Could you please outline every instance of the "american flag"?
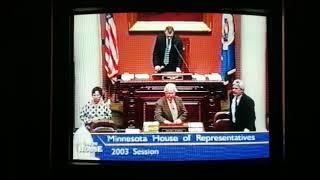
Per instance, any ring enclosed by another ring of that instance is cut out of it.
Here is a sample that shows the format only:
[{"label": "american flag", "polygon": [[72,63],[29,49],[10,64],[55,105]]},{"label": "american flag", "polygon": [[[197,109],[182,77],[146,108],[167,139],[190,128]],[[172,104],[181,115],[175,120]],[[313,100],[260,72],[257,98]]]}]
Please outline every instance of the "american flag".
[{"label": "american flag", "polygon": [[108,78],[110,79],[113,84],[117,79],[116,75],[118,74],[118,66],[119,58],[117,42],[116,26],[115,25],[112,14],[108,13],[104,15],[105,17],[105,26],[104,30],[105,32],[103,33],[105,37],[102,46],[103,46],[105,65],[105,69],[107,73]]}]

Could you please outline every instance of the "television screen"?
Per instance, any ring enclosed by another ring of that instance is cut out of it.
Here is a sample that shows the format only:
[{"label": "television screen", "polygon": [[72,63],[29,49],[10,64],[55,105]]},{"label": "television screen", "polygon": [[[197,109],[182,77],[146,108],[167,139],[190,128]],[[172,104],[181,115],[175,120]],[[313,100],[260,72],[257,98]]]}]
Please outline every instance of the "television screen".
[{"label": "television screen", "polygon": [[221,13],[176,12],[132,12],[128,13],[116,12],[105,13],[96,13],[74,14],[73,19],[73,55],[72,60],[74,64],[74,102],[72,160],[113,161],[198,161],[270,158],[269,120],[268,51],[267,15],[257,15]]},{"label": "television screen", "polygon": [[[98,164],[122,164],[131,163],[136,164],[153,163],[163,165],[167,163],[181,163],[187,166],[196,162],[205,163],[219,163],[252,162],[278,160],[282,158],[283,147],[282,86],[283,78],[281,48],[281,14],[278,8],[269,7],[266,3],[253,8],[225,8],[227,4],[205,6],[202,2],[196,6],[187,3],[182,6],[153,6],[144,2],[151,9],[146,9],[128,2],[125,6],[117,4],[103,5],[103,8],[91,8],[91,4],[82,4],[66,7],[59,3],[55,5],[53,16],[53,52],[51,157],[54,166],[87,164],[91,165]],[[180,7],[179,12],[172,7]]]}]

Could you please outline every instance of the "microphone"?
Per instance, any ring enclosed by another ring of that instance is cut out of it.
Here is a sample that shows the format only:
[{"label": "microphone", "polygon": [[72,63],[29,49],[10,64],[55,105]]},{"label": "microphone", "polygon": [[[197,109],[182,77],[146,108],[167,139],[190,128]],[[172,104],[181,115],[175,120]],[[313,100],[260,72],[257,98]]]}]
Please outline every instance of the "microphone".
[{"label": "microphone", "polygon": [[190,72],[189,68],[181,54],[175,44],[173,44],[175,48],[178,53],[179,56],[182,60],[186,67],[188,71],[189,72]]}]

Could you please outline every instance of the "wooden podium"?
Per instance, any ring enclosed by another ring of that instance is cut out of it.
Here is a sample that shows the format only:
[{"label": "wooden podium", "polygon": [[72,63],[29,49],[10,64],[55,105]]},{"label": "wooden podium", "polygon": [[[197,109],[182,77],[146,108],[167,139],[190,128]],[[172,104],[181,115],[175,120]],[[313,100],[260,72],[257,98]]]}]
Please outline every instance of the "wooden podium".
[{"label": "wooden podium", "polygon": [[[207,80],[203,81],[189,80],[185,80],[185,78],[190,78],[192,74],[184,73],[179,73],[159,74],[161,73],[151,76],[155,79],[149,80],[134,80],[126,81],[118,80],[116,84],[116,90],[118,95],[118,99],[123,102],[124,123],[123,121],[124,128],[131,126],[142,130],[144,121],[154,121],[154,110],[156,101],[164,95],[163,88],[168,83],[172,83],[176,84],[178,91],[177,96],[181,97],[188,112],[188,122],[203,122],[205,129],[207,130],[214,117],[215,113],[221,111],[221,100],[226,99],[227,97],[227,89],[223,82],[224,81],[213,81]],[[164,81],[164,76],[168,78],[169,76],[175,77]],[[160,80],[156,80],[157,77]]]},{"label": "wooden podium", "polygon": [[187,123],[182,123],[180,124],[160,124],[159,128],[159,132],[188,132],[188,127]]}]

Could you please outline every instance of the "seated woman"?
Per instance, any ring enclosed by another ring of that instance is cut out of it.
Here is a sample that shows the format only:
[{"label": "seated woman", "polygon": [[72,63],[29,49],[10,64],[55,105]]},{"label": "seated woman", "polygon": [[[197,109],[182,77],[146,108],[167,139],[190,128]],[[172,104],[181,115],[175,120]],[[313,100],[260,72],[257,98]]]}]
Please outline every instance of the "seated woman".
[{"label": "seated woman", "polygon": [[94,87],[92,90],[92,98],[82,109],[80,113],[80,119],[86,124],[84,125],[89,125],[98,121],[103,120],[107,120],[107,122],[112,123],[112,120],[110,120],[112,116],[110,106],[110,104],[105,102],[103,99],[103,91],[101,87]]}]

